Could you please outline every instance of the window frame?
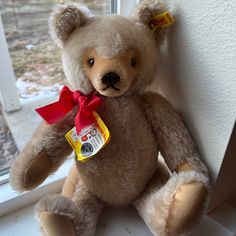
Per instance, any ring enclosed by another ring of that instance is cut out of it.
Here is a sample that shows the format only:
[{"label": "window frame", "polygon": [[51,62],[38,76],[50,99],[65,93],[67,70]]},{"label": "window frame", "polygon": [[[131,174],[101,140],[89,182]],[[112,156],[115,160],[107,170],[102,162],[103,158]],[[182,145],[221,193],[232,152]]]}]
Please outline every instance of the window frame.
[{"label": "window frame", "polygon": [[117,7],[117,14],[123,15],[124,16],[128,16],[131,12],[134,6],[138,3],[139,3],[140,0],[132,0],[126,1],[128,0],[118,0],[116,1]]},{"label": "window frame", "polygon": [[20,110],[21,106],[17,93],[17,89],[15,83],[15,76],[13,71],[11,59],[9,54],[8,47],[2,22],[1,13],[0,15],[0,43],[1,47],[0,68],[0,72],[1,70],[0,77],[0,97],[5,111],[9,112]]},{"label": "window frame", "polygon": [[110,8],[111,14],[116,14],[117,12],[117,2],[120,0],[110,0]]}]

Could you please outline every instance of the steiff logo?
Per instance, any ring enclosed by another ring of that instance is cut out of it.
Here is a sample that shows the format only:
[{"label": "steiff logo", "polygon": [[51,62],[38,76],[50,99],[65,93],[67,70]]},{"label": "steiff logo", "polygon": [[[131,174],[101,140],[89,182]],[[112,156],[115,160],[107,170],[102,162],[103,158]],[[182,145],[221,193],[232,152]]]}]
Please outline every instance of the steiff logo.
[{"label": "steiff logo", "polygon": [[93,151],[93,146],[89,143],[84,143],[81,147],[81,154],[85,157],[92,155]]}]

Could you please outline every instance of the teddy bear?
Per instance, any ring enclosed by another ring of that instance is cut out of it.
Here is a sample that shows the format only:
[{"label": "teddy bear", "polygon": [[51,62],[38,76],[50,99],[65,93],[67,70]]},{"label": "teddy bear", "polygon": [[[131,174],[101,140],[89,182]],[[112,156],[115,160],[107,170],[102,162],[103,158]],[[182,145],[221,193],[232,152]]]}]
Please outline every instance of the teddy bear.
[{"label": "teddy bear", "polygon": [[[87,8],[79,4],[71,3],[56,5],[49,19],[50,34],[55,43],[61,48],[63,67],[68,83],[61,91],[59,101],[39,109],[38,113],[45,119],[38,127],[28,143],[12,164],[10,172],[10,181],[12,188],[18,191],[26,191],[36,188],[50,175],[54,173],[72,152],[71,143],[66,140],[65,136],[73,131],[75,143],[81,138],[82,143],[75,158],[75,162],[66,178],[61,194],[55,194],[43,197],[36,205],[36,215],[44,235],[93,236],[96,232],[96,224],[104,207],[122,207],[132,204],[153,234],[157,236],[175,236],[188,234],[203,213],[205,208],[209,187],[208,171],[198,154],[196,146],[182,119],[165,97],[155,92],[151,92],[147,89],[156,77],[159,66],[160,47],[166,36],[166,28],[162,27],[159,16],[171,10],[168,2],[163,0],[145,0],[137,5],[132,15],[128,17],[117,15],[93,16]],[[96,134],[101,131],[105,140],[92,156],[94,146],[87,141]],[[94,127],[87,134],[88,127]],[[96,129],[98,125],[102,130]]]}]

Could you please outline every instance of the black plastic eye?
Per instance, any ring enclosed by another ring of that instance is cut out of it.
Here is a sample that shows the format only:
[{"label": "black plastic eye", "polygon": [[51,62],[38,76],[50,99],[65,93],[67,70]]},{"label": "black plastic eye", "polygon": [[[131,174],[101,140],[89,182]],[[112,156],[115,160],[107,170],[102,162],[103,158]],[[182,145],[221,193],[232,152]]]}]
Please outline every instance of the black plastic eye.
[{"label": "black plastic eye", "polygon": [[134,69],[136,67],[137,63],[136,59],[132,57],[130,63],[130,64]]},{"label": "black plastic eye", "polygon": [[88,65],[91,67],[93,67],[95,62],[94,58],[89,58],[88,61]]}]

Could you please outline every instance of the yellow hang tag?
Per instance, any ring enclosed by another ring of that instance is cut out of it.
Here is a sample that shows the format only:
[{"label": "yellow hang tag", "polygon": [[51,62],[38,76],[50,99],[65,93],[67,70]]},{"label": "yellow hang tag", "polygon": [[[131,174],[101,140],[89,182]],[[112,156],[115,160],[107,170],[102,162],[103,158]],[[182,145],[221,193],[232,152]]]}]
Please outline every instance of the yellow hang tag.
[{"label": "yellow hang tag", "polygon": [[152,31],[154,31],[160,28],[166,28],[173,24],[174,23],[174,19],[168,11],[165,12],[152,18],[150,22],[149,21],[149,26]]},{"label": "yellow hang tag", "polygon": [[80,131],[78,135],[75,127],[68,132],[65,136],[67,140],[76,153],[78,161],[80,161],[84,162],[88,160],[101,150],[104,147],[109,143],[110,139],[110,133],[106,126],[99,115],[94,111],[93,114],[95,121],[92,125],[87,126]]}]

